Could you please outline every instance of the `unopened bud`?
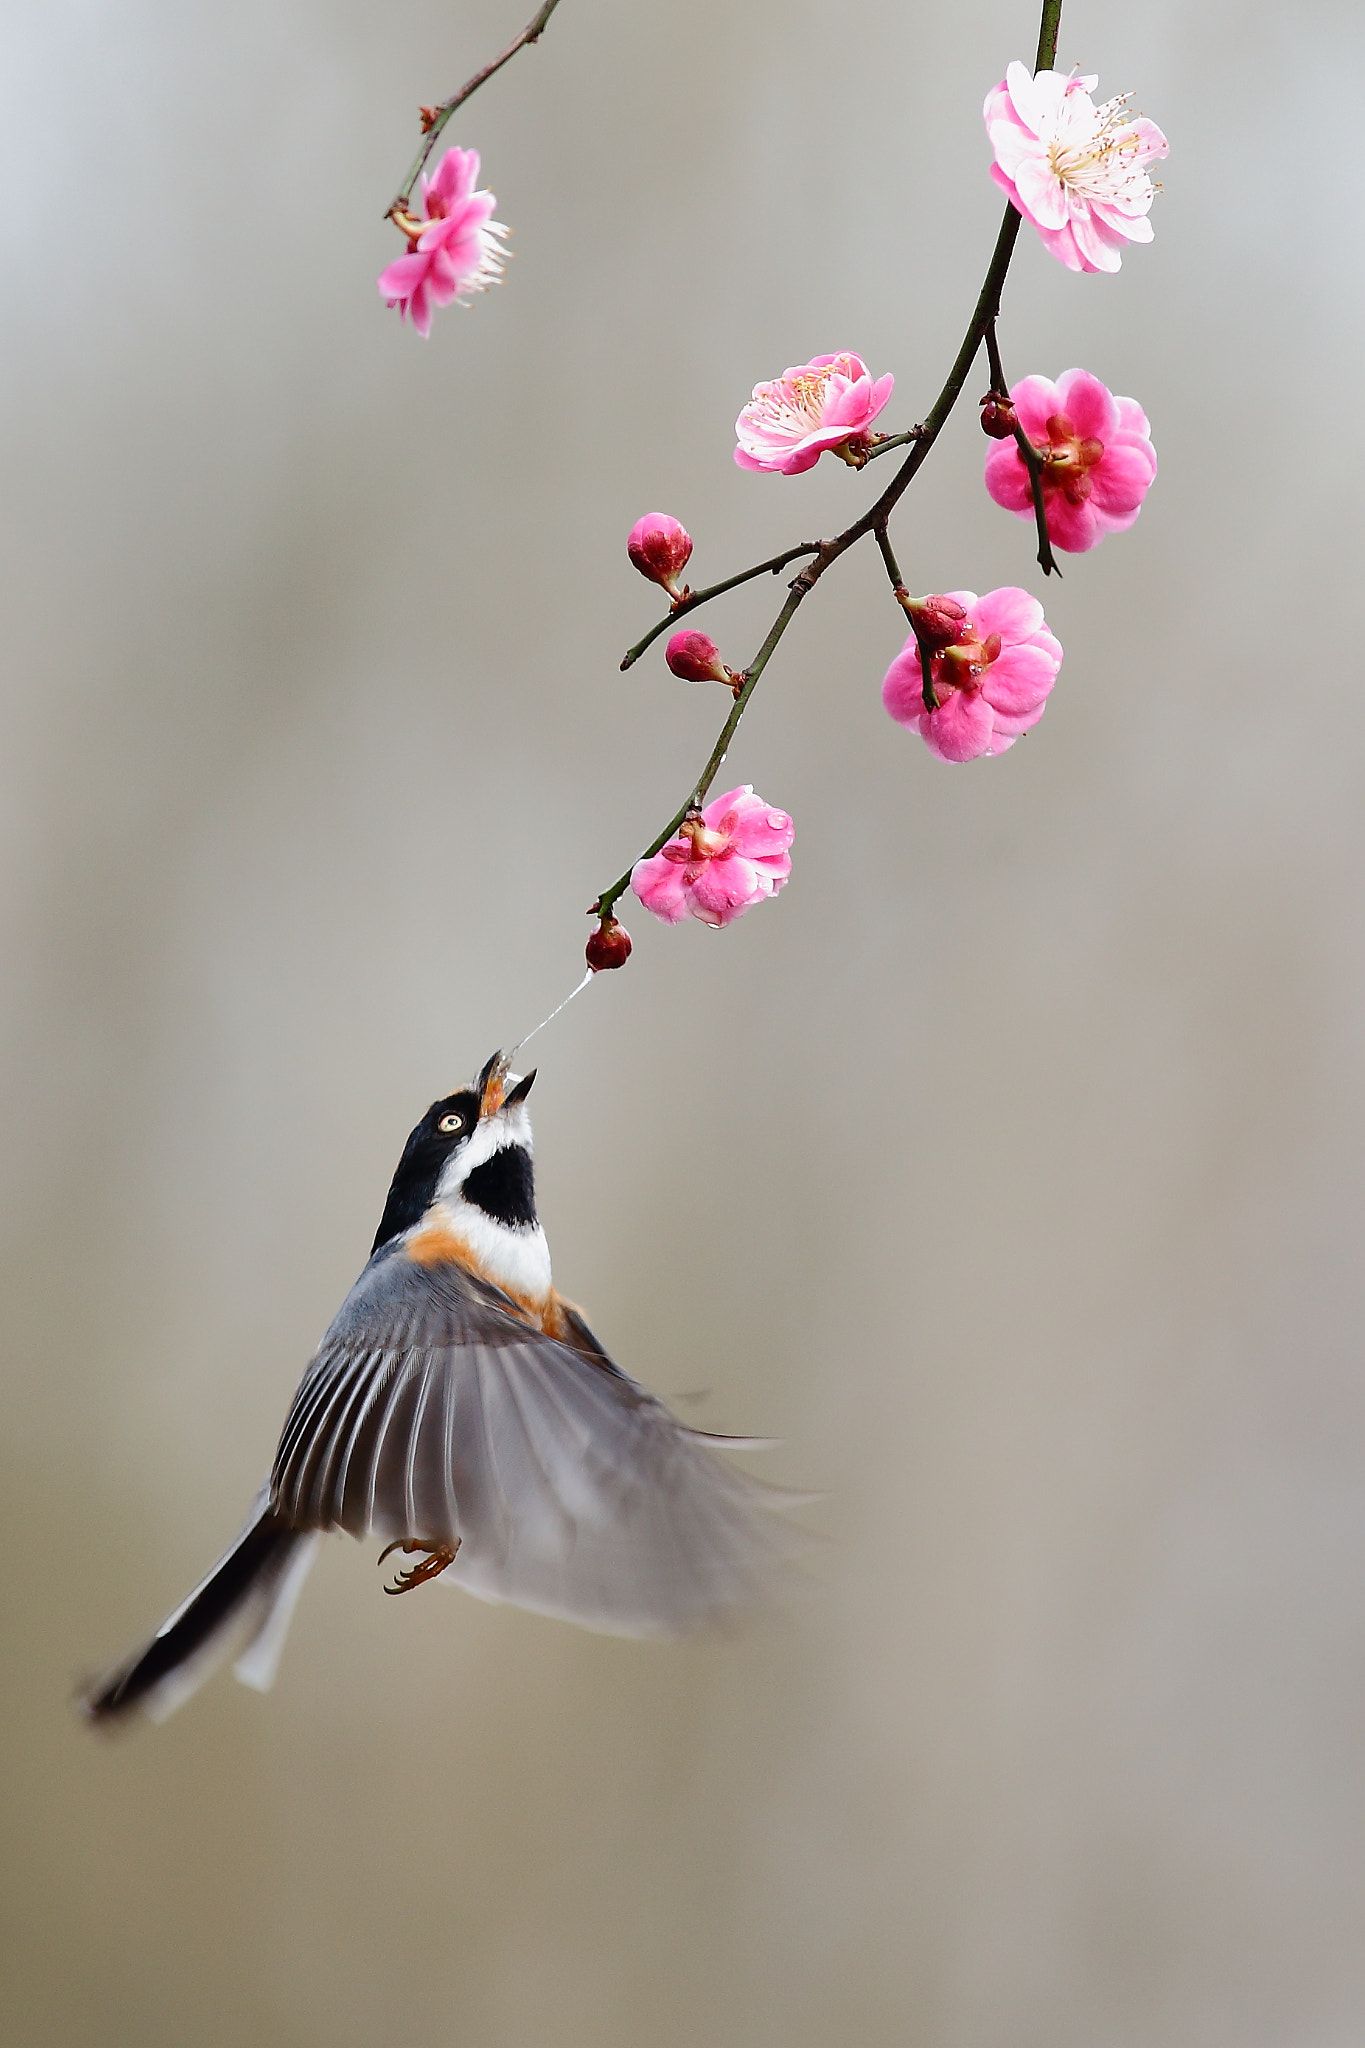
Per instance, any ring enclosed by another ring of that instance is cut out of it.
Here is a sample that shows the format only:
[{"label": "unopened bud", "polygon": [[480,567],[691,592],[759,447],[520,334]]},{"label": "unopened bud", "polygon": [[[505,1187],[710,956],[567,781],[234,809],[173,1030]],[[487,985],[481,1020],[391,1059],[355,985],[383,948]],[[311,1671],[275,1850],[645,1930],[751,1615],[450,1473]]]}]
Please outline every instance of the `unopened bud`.
[{"label": "unopened bud", "polygon": [[624,965],[632,950],[632,943],[626,930],[612,916],[607,916],[589,938],[585,950],[586,963],[592,972],[616,969]]},{"label": "unopened bud", "polygon": [[1010,400],[1002,394],[992,391],[981,400],[981,428],[988,436],[998,439],[1012,438],[1015,432],[1016,416]]},{"label": "unopened bud", "polygon": [[915,629],[917,639],[935,650],[945,649],[958,641],[968,616],[964,607],[946,595],[929,595],[922,599],[902,599],[903,607]]},{"label": "unopened bud", "polygon": [[693,544],[685,529],[676,519],[661,513],[651,513],[638,520],[628,536],[627,547],[630,560],[641,574],[662,586],[675,601],[680,601],[687,593],[679,579],[691,556]]},{"label": "unopened bud", "polygon": [[667,665],[674,674],[690,682],[698,683],[712,681],[733,685],[734,677],[722,660],[717,644],[703,632],[692,630],[675,633],[668,642],[665,655]]}]

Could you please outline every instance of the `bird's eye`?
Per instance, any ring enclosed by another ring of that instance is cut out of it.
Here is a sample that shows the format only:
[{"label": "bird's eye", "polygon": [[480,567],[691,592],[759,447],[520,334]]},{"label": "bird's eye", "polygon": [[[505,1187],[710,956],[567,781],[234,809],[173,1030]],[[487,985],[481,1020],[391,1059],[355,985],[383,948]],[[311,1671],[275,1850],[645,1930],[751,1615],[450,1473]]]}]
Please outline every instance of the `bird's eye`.
[{"label": "bird's eye", "polygon": [[464,1119],[460,1114],[451,1112],[447,1114],[440,1119],[438,1126],[440,1132],[446,1134],[453,1134],[463,1129]]}]

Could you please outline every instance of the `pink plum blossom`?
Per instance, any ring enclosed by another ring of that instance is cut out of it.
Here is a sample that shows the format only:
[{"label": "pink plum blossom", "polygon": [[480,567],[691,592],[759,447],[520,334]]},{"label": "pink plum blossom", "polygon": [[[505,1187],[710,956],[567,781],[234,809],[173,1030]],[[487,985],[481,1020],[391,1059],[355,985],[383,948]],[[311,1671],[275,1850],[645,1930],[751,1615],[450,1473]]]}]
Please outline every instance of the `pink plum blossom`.
[{"label": "pink plum blossom", "polygon": [[[913,631],[885,676],[881,697],[890,717],[921,736],[932,753],[952,763],[1002,753],[1040,719],[1062,660],[1062,647],[1045,625],[1040,603],[1022,588],[1006,587],[979,596],[966,590],[933,597],[909,608],[913,617],[922,613],[926,640],[943,651],[931,654],[933,711],[925,711],[921,658]],[[956,638],[943,643],[956,626]]]},{"label": "pink plum blossom", "polygon": [[678,603],[687,593],[679,580],[691,556],[693,548],[692,539],[677,519],[661,513],[649,513],[636,522],[628,537],[627,546],[629,559],[642,575],[660,585]]},{"label": "pink plum blossom", "polygon": [[[1147,419],[1136,400],[1115,396],[1088,371],[1073,367],[1053,382],[1036,374],[1025,378],[1010,391],[1015,413],[1029,441],[1043,457],[1041,481],[1048,534],[1055,548],[1082,553],[1097,544],[1107,533],[1127,530],[1135,521],[1158,468]],[[988,492],[997,503],[1026,519],[1035,516],[1028,472],[1016,441],[997,441],[987,452],[984,475]]]},{"label": "pink plum blossom", "polygon": [[757,385],[736,423],[737,445],[734,459],[741,468],[795,475],[810,469],[827,448],[857,468],[865,462],[869,446],[868,429],[891,398],[895,379],[890,373],[874,381],[859,356],[844,352],[818,356],[805,365],[788,369],[780,380]]},{"label": "pink plum blossom", "polygon": [[1091,96],[1097,76],[1068,76],[1051,70],[1032,75],[1021,62],[1010,63],[1005,79],[986,96],[983,113],[995,159],[990,173],[1021,215],[1035,226],[1048,250],[1069,268],[1079,271],[1118,271],[1124,242],[1150,242],[1153,232],[1148,217],[1155,191],[1145,166],[1169,153],[1166,138],[1150,119],[1128,117],[1128,94],[1096,106]]},{"label": "pink plum blossom", "polygon": [[398,222],[409,234],[409,251],[382,271],[377,285],[388,306],[397,307],[423,337],[429,337],[432,309],[481,290],[500,278],[504,266],[499,242],[508,229],[491,218],[497,200],[491,192],[474,190],[481,166],[478,152],[448,149],[431,181],[421,178],[425,218],[405,216]]},{"label": "pink plum blossom", "polygon": [[788,814],[770,807],[746,785],[723,794],[687,820],[678,835],[656,854],[635,864],[630,886],[644,906],[665,922],[676,923],[689,915],[716,929],[733,921],[752,905],[780,891],[789,876],[794,825]]}]

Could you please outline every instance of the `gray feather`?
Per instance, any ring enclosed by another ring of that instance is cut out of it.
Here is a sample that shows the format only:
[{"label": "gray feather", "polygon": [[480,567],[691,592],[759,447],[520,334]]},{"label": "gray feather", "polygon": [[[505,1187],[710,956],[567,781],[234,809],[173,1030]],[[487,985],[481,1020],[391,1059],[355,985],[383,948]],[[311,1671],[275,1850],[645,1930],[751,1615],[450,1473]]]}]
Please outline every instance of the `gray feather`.
[{"label": "gray feather", "polygon": [[667,1636],[725,1622],[758,1603],[799,1540],[775,1511],[795,1500],[725,1464],[705,1437],[686,1426],[612,1363],[580,1318],[571,1317],[572,1345],[529,1328],[495,1290],[453,1265],[421,1267],[398,1252],[380,1252],[362,1275],[316,1354],[287,1419],[270,1486],[274,1509],[299,1530],[343,1529],[356,1536],[460,1546],[449,1576],[483,1599],[511,1602],[612,1633]]}]

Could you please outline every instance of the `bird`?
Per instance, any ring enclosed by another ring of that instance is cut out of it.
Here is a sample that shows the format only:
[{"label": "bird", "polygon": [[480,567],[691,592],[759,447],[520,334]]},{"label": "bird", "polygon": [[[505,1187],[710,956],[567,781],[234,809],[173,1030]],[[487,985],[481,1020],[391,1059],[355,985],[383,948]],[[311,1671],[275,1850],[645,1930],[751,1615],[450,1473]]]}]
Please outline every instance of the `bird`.
[{"label": "bird", "polygon": [[795,1535],[784,1511],[805,1497],[761,1483],[717,1454],[761,1442],[691,1429],[611,1359],[577,1308],[554,1288],[547,1240],[536,1211],[528,1097],[536,1071],[517,1077],[498,1051],[471,1084],[434,1102],[406,1139],[367,1261],[308,1365],[286,1417],[271,1472],[235,1542],[144,1646],[77,1696],[92,1723],[115,1724],[139,1712],[160,1721],[181,1705],[232,1651],[240,1681],[263,1692],[272,1685],[293,1610],[323,1534],[382,1539],[381,1565],[395,1550],[410,1559],[383,1590],[404,1595],[442,1576],[489,1601],[504,1601],[614,1635],[674,1637],[732,1623],[764,1602]]}]

